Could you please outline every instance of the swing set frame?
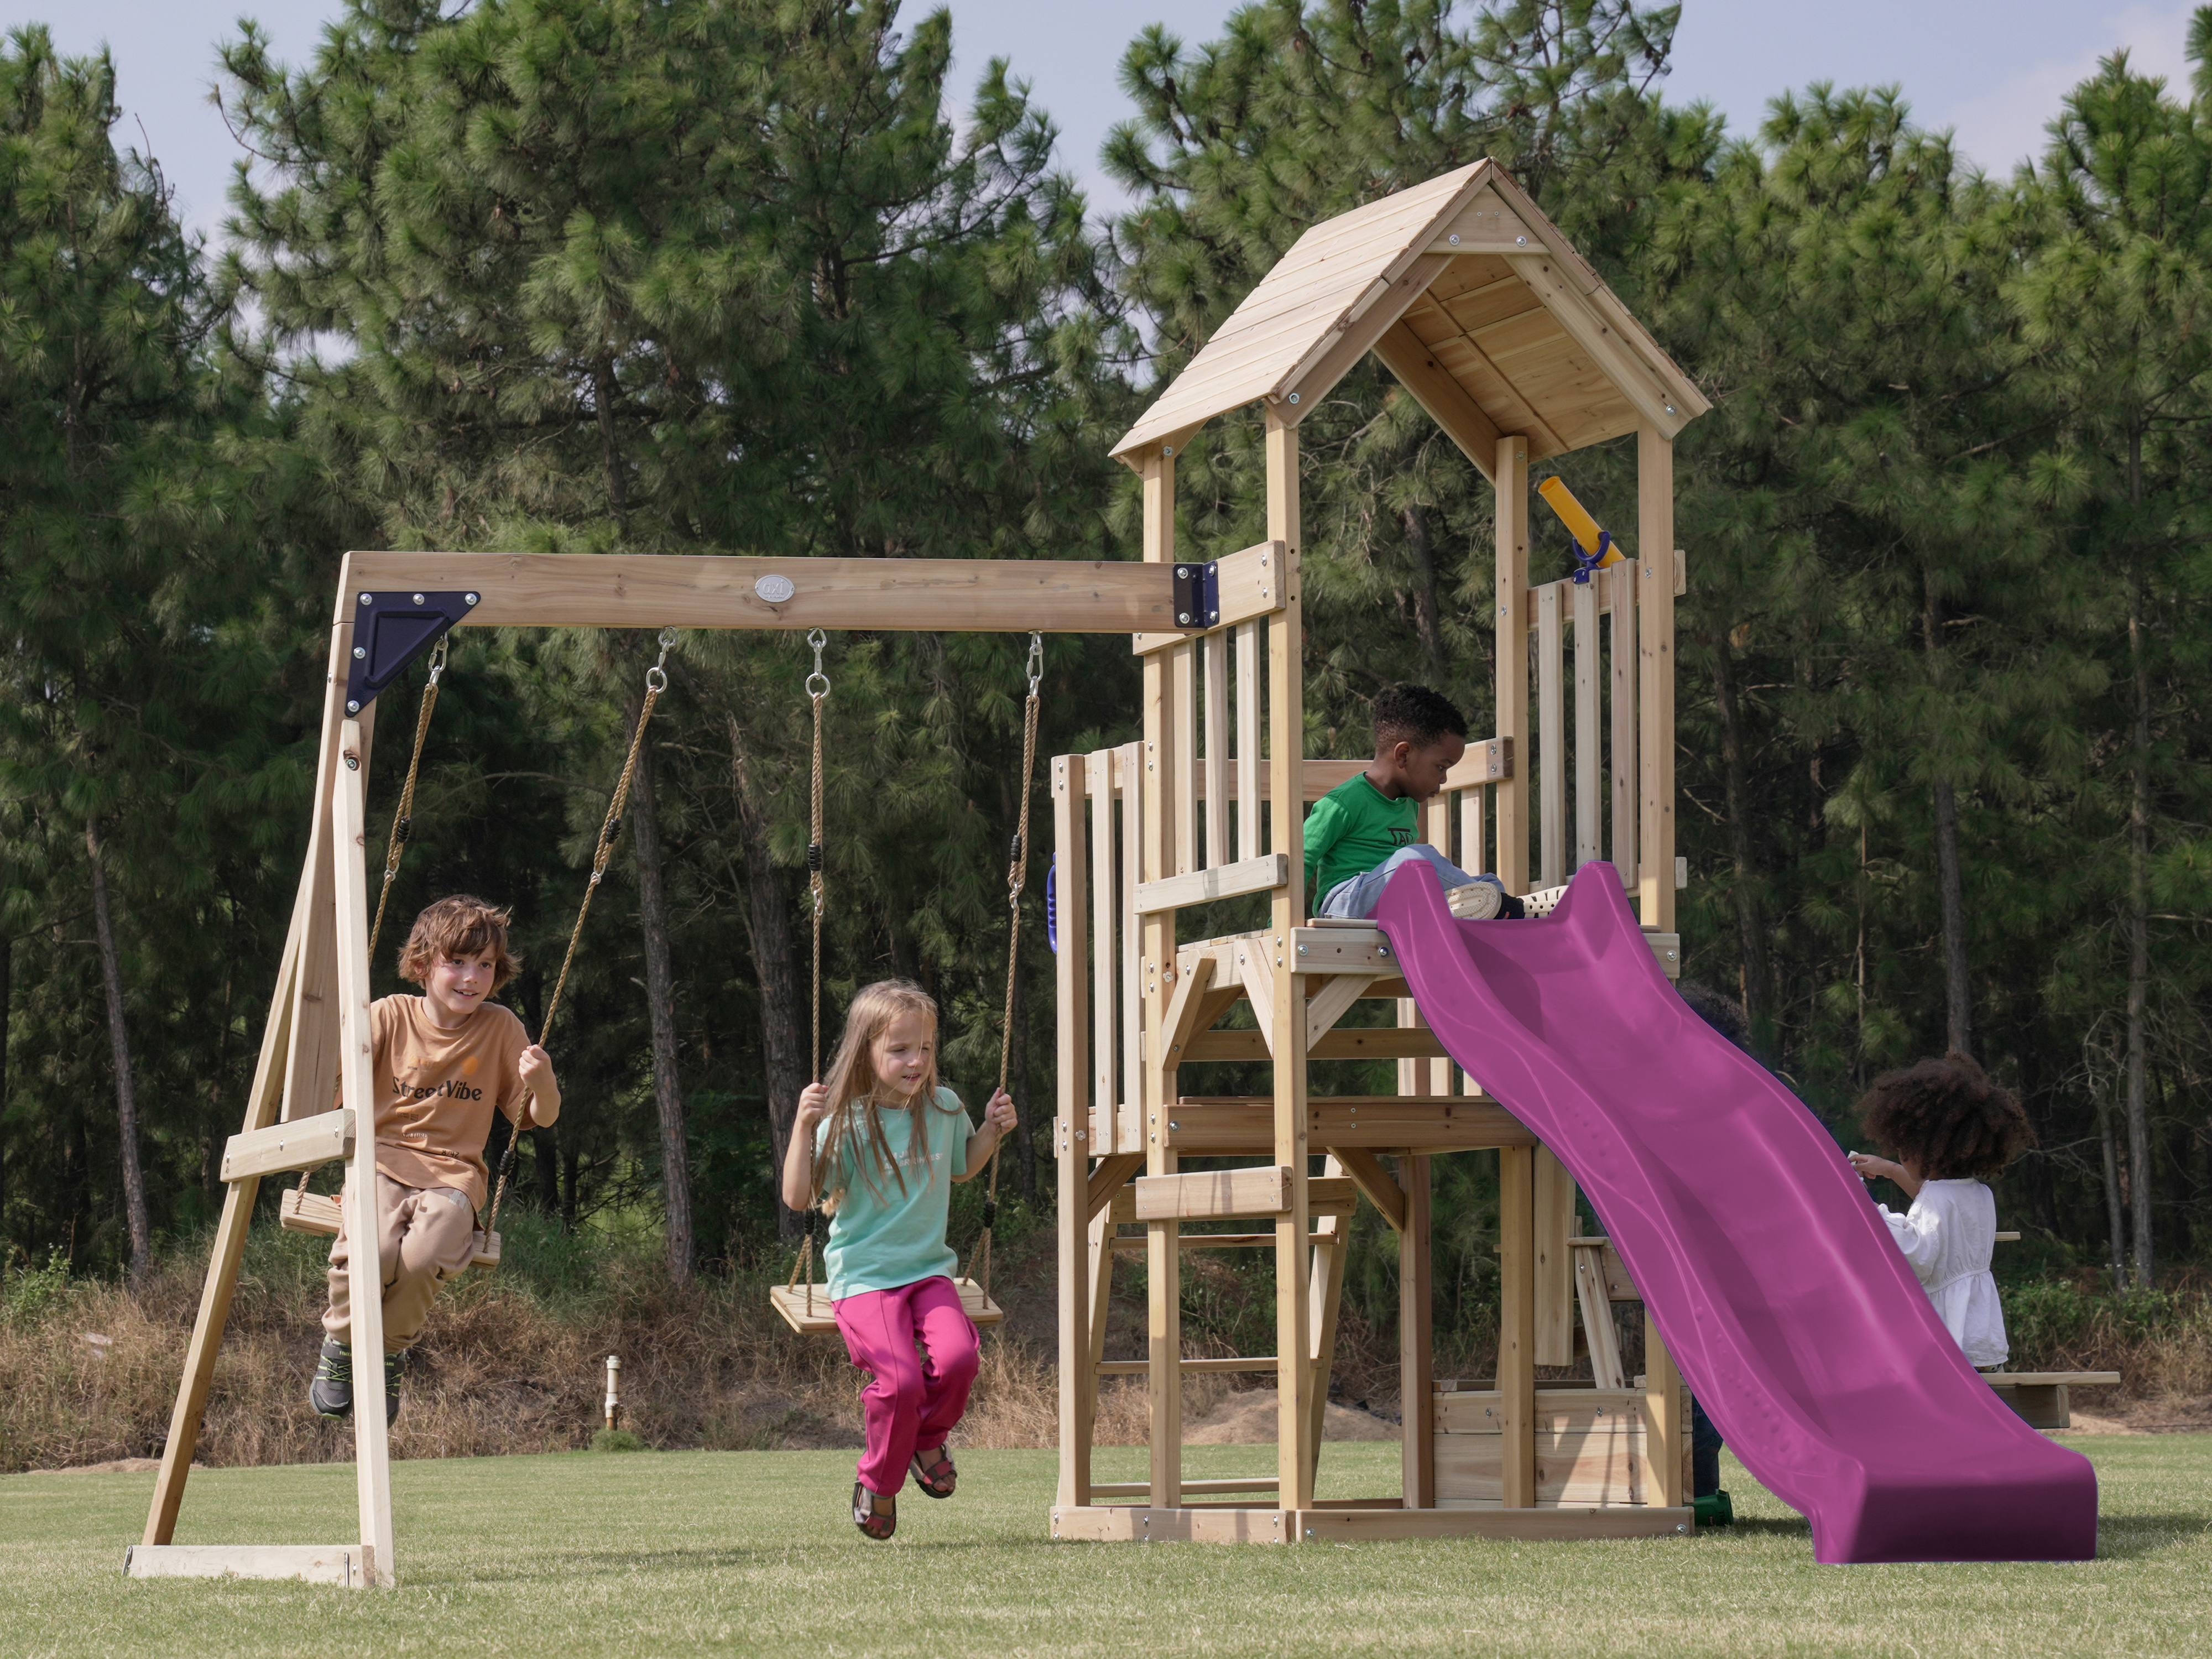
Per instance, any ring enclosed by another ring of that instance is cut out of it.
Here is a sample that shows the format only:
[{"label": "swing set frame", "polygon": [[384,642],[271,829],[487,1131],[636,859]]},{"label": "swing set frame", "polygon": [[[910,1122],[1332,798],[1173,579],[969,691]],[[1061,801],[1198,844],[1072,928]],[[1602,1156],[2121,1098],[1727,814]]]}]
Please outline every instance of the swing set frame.
[{"label": "swing set frame", "polygon": [[[349,1165],[354,1267],[374,1284],[382,1279],[374,1218],[374,1136],[355,1129],[373,1121],[366,799],[376,711],[361,677],[386,686],[453,627],[1105,633],[1176,629],[1177,594],[1172,574],[1156,565],[1100,562],[775,559],[714,556],[354,552],[344,559],[334,611],[309,845],[240,1133],[230,1139],[222,1165],[227,1192],[143,1540],[125,1557],[131,1577],[273,1577],[363,1586],[396,1581],[386,1422],[374,1407],[353,1413],[359,1538],[342,1545],[179,1546],[175,1529],[261,1179],[343,1158]],[[354,1297],[354,1398],[368,1403],[383,1399],[381,1302]],[[333,1075],[343,1103],[330,1106]]]}]

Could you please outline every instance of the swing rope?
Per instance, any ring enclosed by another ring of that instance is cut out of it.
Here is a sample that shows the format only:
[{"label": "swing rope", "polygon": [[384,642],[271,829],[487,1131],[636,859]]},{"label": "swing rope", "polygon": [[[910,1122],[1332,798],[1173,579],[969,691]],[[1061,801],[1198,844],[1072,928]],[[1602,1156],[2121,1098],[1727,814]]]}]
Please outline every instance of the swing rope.
[{"label": "swing rope", "polygon": [[[812,1006],[811,1080],[821,1081],[821,977],[823,929],[825,907],[823,795],[823,707],[831,685],[823,669],[823,654],[828,641],[823,629],[810,629],[807,640],[814,653],[814,667],[805,685],[811,704],[811,829],[807,855],[811,905],[811,988]],[[804,1273],[806,1288],[806,1312],[812,1315],[814,1284],[812,1267],[817,1224],[817,1206],[810,1201],[804,1212],[805,1240],[786,1288],[795,1289]]]},{"label": "swing rope", "polygon": [[[428,681],[420,707],[411,755],[387,842],[386,860],[367,954],[373,969],[389,896],[401,866],[404,848],[411,835],[413,807],[419,769],[447,658],[450,635],[441,635],[428,660]],[[306,1195],[313,1170],[313,1167],[301,1171],[297,1186],[298,1194]]]},{"label": "swing rope", "polygon": [[[1020,932],[1020,901],[1025,884],[1036,737],[1040,709],[1040,686],[1043,671],[1042,633],[1032,632],[1027,664],[1028,691],[1024,709],[1022,780],[1018,828],[1011,845],[1007,877],[1009,921],[1007,964],[998,1091],[1004,1093],[1009,1079]],[[993,1145],[981,1231],[966,1276],[980,1284],[985,1298],[989,1297],[993,1240],[1003,1137]],[[980,1276],[975,1269],[980,1256]]]},{"label": "swing rope", "polygon": [[[678,641],[675,629],[663,628],[659,635],[659,655],[645,676],[646,691],[629,750],[598,838],[591,874],[570,934],[556,983],[546,1006],[536,1045],[542,1048],[550,1037],[591,908],[619,835],[625,806],[641,752],[644,738],[659,699],[668,684],[665,666],[668,654]],[[529,1127],[532,1096],[526,1089],[502,1158],[485,1231],[495,1233],[499,1210],[517,1159],[520,1133]]]}]

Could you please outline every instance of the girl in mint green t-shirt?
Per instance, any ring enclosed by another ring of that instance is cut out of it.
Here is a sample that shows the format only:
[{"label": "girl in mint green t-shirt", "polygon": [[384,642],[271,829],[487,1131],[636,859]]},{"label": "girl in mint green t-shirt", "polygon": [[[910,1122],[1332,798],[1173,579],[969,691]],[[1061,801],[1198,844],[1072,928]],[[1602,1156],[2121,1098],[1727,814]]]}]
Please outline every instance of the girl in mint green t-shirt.
[{"label": "girl in mint green t-shirt", "polygon": [[832,1219],[823,1259],[834,1312],[854,1365],[872,1374],[863,1400],[867,1438],[853,1497],[853,1519],[866,1537],[888,1540],[896,1528],[895,1497],[908,1470],[927,1497],[951,1497],[957,1479],[945,1442],[963,1415],[977,1367],[976,1334],[951,1279],[957,1263],[945,1238],[951,1185],[979,1173],[1017,1117],[1011,1098],[997,1091],[987,1106],[983,1130],[974,1131],[958,1097],[936,1082],[937,1007],[914,983],[891,980],[865,988],[854,999],[828,1079],[803,1091],[783,1170],[783,1200],[796,1210],[818,1202]]}]

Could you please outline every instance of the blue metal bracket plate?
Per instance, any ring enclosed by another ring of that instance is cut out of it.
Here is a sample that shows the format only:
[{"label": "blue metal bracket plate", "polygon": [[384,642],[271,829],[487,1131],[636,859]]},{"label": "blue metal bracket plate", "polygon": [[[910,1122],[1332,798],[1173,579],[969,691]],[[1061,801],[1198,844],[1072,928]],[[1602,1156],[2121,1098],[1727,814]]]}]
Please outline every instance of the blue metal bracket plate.
[{"label": "blue metal bracket plate", "polygon": [[1174,613],[1177,626],[1199,630],[1218,624],[1219,618],[1218,565],[1213,562],[1201,563],[1178,563],[1173,567]]}]

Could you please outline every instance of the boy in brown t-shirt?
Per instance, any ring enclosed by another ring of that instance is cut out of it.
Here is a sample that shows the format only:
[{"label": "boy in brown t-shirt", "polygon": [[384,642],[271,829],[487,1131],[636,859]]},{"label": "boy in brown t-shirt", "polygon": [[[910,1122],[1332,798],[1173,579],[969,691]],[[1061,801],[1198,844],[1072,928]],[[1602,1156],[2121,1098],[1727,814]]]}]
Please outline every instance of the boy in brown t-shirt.
[{"label": "boy in brown t-shirt", "polygon": [[[379,1096],[375,1114],[379,1256],[382,1267],[386,1416],[396,1418],[398,1358],[417,1338],[440,1286],[472,1260],[476,1212],[488,1197],[488,1172],[482,1156],[496,1109],[520,1128],[550,1125],[560,1114],[561,1097],[549,1056],[532,1042],[514,1013],[485,1000],[506,983],[519,964],[507,947],[507,915],[479,899],[461,894],[440,900],[418,915],[401,953],[399,974],[422,988],[423,995],[384,998],[372,1006],[373,1074]],[[343,1418],[352,1412],[349,1243],[343,1230],[331,1250],[325,1335],[309,1400],[319,1414]]]}]

